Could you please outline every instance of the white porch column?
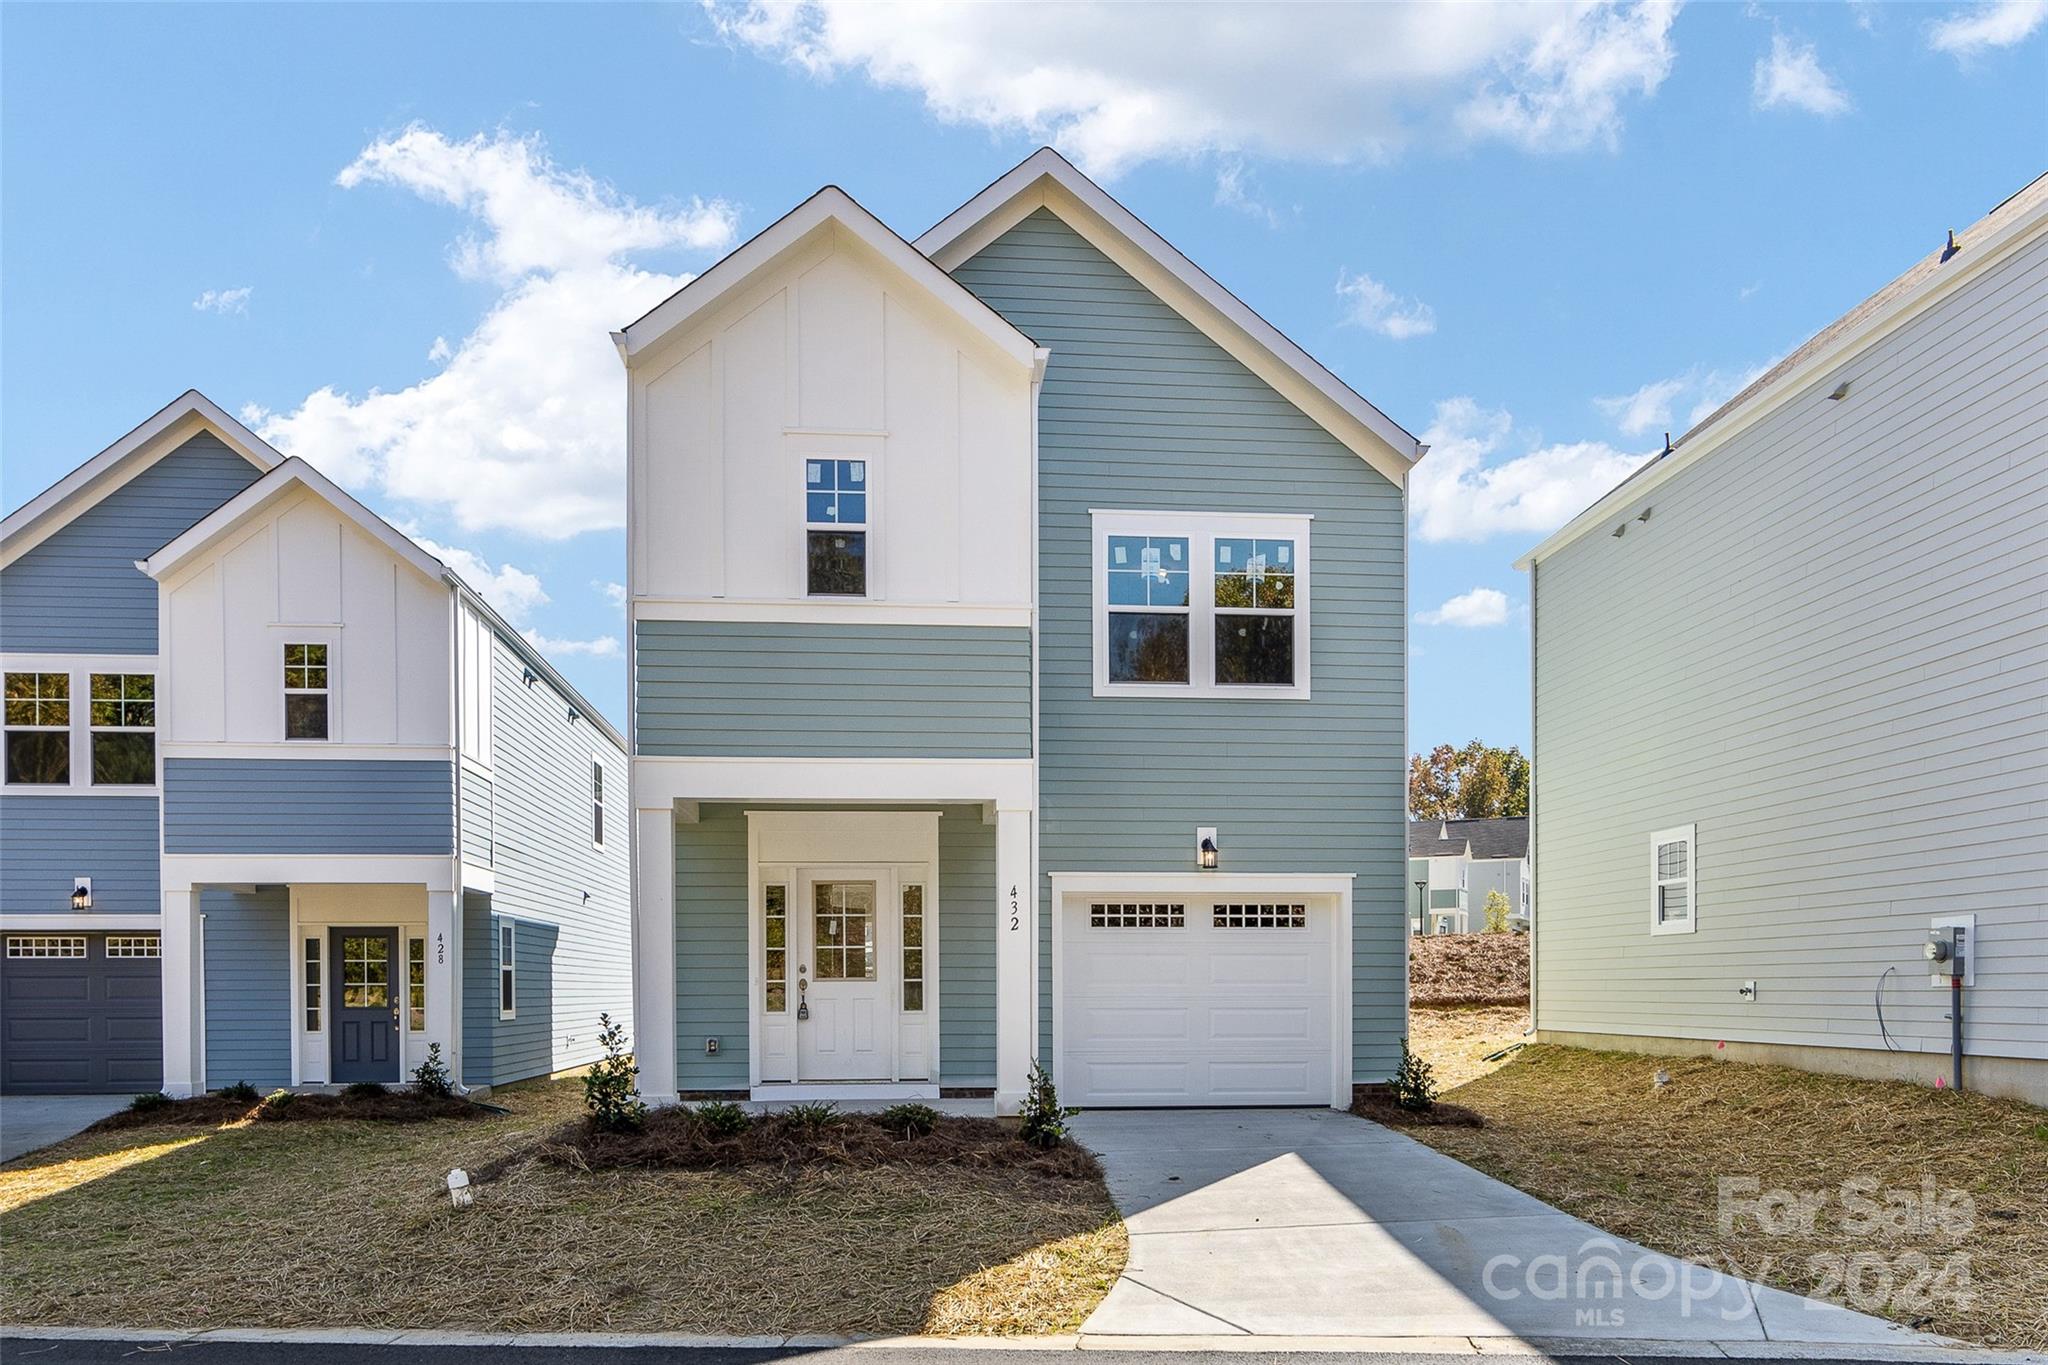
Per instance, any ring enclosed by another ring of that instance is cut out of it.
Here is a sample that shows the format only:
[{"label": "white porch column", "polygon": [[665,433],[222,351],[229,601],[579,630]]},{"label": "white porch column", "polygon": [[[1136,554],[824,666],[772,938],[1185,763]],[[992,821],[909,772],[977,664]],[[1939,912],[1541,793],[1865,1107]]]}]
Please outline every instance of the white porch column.
[{"label": "white porch column", "polygon": [[440,1044],[442,1061],[457,1084],[462,1081],[458,983],[460,979],[462,936],[460,891],[427,890],[426,1039],[429,1044]]},{"label": "white porch column", "polygon": [[1032,813],[1026,809],[999,808],[996,815],[997,929],[996,978],[997,1073],[995,1102],[998,1114],[1016,1114],[1025,1098],[1037,1032],[1037,992],[1033,969],[1037,893],[1032,871]]},{"label": "white porch column", "polygon": [[176,1098],[189,1098],[204,1090],[204,1019],[202,998],[202,949],[198,891],[191,886],[165,887],[162,893],[160,947],[162,974],[162,1027],[164,1092]]},{"label": "white porch column", "polygon": [[674,806],[664,804],[637,810],[633,862],[632,954],[634,995],[633,1044],[642,1095],[651,1105],[676,1101],[676,963]]}]

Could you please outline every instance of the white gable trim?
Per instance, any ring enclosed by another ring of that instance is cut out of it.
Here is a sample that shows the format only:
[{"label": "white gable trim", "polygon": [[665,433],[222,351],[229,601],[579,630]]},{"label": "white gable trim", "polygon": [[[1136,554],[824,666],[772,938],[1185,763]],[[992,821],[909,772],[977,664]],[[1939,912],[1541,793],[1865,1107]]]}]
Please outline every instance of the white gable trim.
[{"label": "white gable trim", "polygon": [[917,239],[915,246],[949,273],[1040,206],[1049,209],[1198,328],[1398,486],[1405,484],[1406,472],[1427,448],[1229,291],[1052,149],[1043,147]]},{"label": "white gable trim", "polygon": [[2048,197],[2030,210],[1971,243],[1949,263],[1955,268],[1937,271],[1774,381],[1745,406],[1723,416],[1696,437],[1681,439],[1672,451],[1627,478],[1567,524],[1514,562],[1514,567],[1524,571],[1620,515],[1634,516],[1638,503],[1687,468],[1744,433],[1806,391],[1817,379],[1869,349],[1953,290],[2048,230]]},{"label": "white gable trim", "polygon": [[268,472],[280,463],[284,457],[198,391],[191,389],[0,521],[0,565],[11,563],[154,463],[200,432],[209,432],[261,471]]},{"label": "white gable trim", "polygon": [[1029,368],[1034,362],[1035,344],[836,186],[825,187],[640,318],[612,336],[629,367],[636,358],[697,318],[821,229],[835,226],[858,240],[1019,365]]},{"label": "white gable trim", "polygon": [[302,488],[321,498],[425,577],[438,582],[451,581],[452,575],[439,561],[300,458],[291,457],[136,566],[158,582],[175,573],[181,564],[227,537],[235,527],[295,489]]}]

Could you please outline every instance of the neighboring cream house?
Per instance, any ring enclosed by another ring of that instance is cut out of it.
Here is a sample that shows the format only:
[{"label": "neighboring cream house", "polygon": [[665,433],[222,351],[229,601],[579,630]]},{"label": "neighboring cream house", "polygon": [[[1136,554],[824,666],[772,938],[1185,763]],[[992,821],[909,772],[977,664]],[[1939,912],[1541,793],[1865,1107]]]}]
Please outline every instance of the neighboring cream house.
[{"label": "neighboring cream house", "polygon": [[1588,1046],[1691,1051],[1951,1085],[1951,988],[1924,957],[1931,934],[1963,930],[1965,1085],[2048,1102],[2048,176],[2025,188],[1804,345],[1526,557],[1534,616],[1534,1016],[1544,1038]]},{"label": "neighboring cream house", "polygon": [[1508,901],[1510,929],[1526,930],[1530,922],[1531,882],[1528,856],[1529,822],[1525,816],[1475,819],[1417,820],[1408,825],[1411,932],[1426,934],[1463,933],[1485,928],[1483,913],[1489,893],[1497,891]]}]

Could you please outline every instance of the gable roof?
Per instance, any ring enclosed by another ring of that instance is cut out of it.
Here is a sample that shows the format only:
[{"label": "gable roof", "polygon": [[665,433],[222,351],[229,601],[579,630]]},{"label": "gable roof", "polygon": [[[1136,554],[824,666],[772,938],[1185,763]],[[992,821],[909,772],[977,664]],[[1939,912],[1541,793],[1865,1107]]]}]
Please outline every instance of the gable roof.
[{"label": "gable roof", "polygon": [[318,497],[429,580],[448,584],[466,604],[483,616],[529,665],[624,752],[627,744],[616,728],[460,575],[301,458],[287,457],[263,476],[136,566],[159,583],[189,559],[220,543],[234,529],[283,497],[302,489]]},{"label": "gable roof", "polygon": [[281,454],[197,390],[189,390],[4,518],[0,525],[0,563],[11,562],[129,481],[136,473],[201,432],[209,432],[260,470],[267,472],[284,460]]},{"label": "gable roof", "polygon": [[2042,174],[1995,207],[1990,212],[1816,334],[1683,434],[1669,449],[1640,466],[1594,504],[1516,561],[1515,567],[1525,570],[1622,513],[1622,503],[1630,504],[1754,424],[1799,393],[1813,380],[1879,341],[1931,303],[2048,228],[2048,173]]},{"label": "gable roof", "polygon": [[1031,339],[933,263],[840,188],[827,185],[636,320],[611,335],[623,359],[630,361],[715,305],[769,265],[822,230],[835,229],[845,231],[927,292],[1000,350],[1027,367],[1034,363],[1036,347]]},{"label": "gable roof", "polygon": [[1410,821],[1407,830],[1407,852],[1409,857],[1468,856],[1475,860],[1519,859],[1527,856],[1529,837],[1528,817],[1498,817],[1474,819]]},{"label": "gable roof", "polygon": [[1042,147],[916,239],[916,247],[947,271],[953,270],[1038,207],[1046,207],[1137,278],[1185,318],[1393,482],[1403,485],[1407,471],[1428,448],[1205,272],[1053,149]]}]

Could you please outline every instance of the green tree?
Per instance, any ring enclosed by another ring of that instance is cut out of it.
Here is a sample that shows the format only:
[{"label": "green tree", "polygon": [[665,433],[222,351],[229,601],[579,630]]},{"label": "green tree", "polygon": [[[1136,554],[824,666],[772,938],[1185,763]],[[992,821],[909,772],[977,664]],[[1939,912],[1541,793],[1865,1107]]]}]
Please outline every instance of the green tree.
[{"label": "green tree", "polygon": [[1508,897],[1497,888],[1488,892],[1483,905],[1483,930],[1488,933],[1504,933],[1509,931],[1509,918],[1512,908]]},{"label": "green tree", "polygon": [[1531,770],[1529,759],[1517,747],[1497,748],[1475,739],[1461,748],[1442,743],[1426,755],[1416,755],[1411,759],[1409,801],[1412,814],[1421,819],[1447,819],[1527,816]]}]

